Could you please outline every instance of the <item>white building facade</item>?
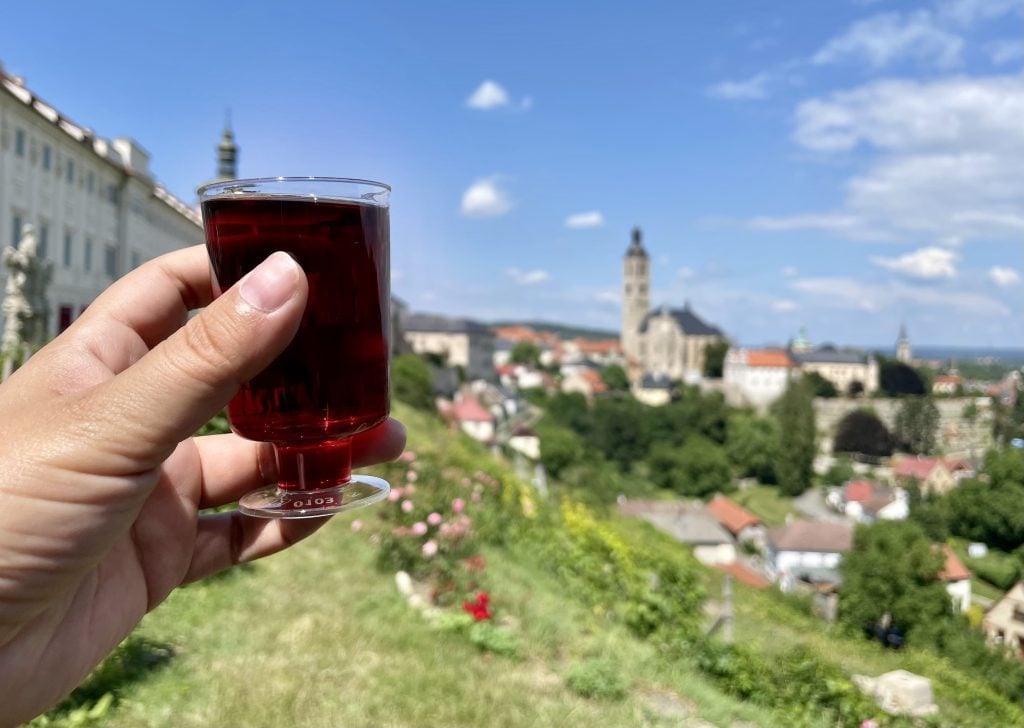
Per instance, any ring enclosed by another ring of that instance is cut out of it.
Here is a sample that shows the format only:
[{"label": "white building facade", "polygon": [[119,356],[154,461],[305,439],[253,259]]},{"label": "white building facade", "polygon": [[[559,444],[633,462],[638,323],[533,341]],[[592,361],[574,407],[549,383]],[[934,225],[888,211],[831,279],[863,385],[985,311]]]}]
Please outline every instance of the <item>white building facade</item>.
[{"label": "white building facade", "polygon": [[759,409],[763,409],[780,397],[798,372],[795,364],[787,352],[780,350],[755,350],[743,348],[730,348],[726,355],[723,370],[723,382],[728,394],[739,403],[753,406]]},{"label": "white building facade", "polygon": [[149,155],[135,140],[124,138],[108,140],[94,135],[90,129],[73,123],[29,91],[20,79],[7,75],[0,67],[0,247],[17,246],[28,224],[34,228],[40,255],[53,263],[53,275],[48,293],[49,307],[48,331],[51,336],[64,329],[114,280],[147,260],[203,240],[200,215],[157,183],[149,170]]},{"label": "white building facade", "polygon": [[494,359],[495,338],[489,327],[474,321],[428,314],[411,313],[401,322],[405,337],[414,354],[433,354],[442,358],[447,365],[464,369],[469,379],[495,380]]}]

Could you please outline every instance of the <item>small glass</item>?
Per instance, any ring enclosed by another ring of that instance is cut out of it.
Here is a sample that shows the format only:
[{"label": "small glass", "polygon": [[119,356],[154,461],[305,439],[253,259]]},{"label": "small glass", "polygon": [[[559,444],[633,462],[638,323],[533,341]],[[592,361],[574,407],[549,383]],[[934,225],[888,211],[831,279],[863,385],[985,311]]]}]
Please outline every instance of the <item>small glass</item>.
[{"label": "small glass", "polygon": [[305,271],[309,287],[308,301],[296,337],[267,368],[242,386],[227,408],[231,429],[243,438],[273,443],[278,469],[278,484],[251,492],[239,501],[239,511],[254,516],[273,518],[314,518],[372,504],[386,498],[390,485],[383,479],[351,473],[351,436],[385,422],[389,414],[390,294],[389,239],[389,186],[356,179],[300,177],[219,181],[199,188],[205,235],[217,294],[229,288],[276,250],[291,254]]}]

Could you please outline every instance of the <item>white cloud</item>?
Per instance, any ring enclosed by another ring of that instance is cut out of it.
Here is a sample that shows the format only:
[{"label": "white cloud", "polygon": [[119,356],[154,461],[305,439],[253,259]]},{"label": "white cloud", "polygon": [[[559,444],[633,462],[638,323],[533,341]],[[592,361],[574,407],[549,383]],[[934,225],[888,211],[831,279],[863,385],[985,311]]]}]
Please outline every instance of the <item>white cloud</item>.
[{"label": "white cloud", "polygon": [[497,175],[475,181],[463,194],[461,205],[461,211],[464,216],[474,218],[494,217],[503,215],[510,211],[514,204],[506,191],[500,186],[500,179]]},{"label": "white cloud", "polygon": [[847,151],[862,144],[893,151],[944,151],[955,152],[1009,145],[1019,150],[1024,144],[1024,127],[1018,122],[1024,115],[1024,79],[1013,75],[982,78],[957,77],[930,82],[883,80],[848,91],[837,92],[825,99],[813,99],[800,104],[796,112],[794,138],[798,144],[814,151]]},{"label": "white cloud", "polygon": [[594,294],[594,298],[597,302],[615,304],[618,305],[621,301],[621,296],[619,292],[610,290],[602,290],[597,292]]},{"label": "white cloud", "polygon": [[692,268],[688,267],[681,267],[677,272],[677,277],[682,280],[691,280],[696,276],[696,272]]},{"label": "white cloud", "polygon": [[863,147],[871,154],[864,171],[846,181],[844,201],[839,209],[780,216],[760,216],[747,221],[750,228],[770,231],[821,230],[849,239],[906,241],[926,239],[964,242],[981,238],[993,240],[1019,240],[1024,230],[1024,165],[1019,164],[1024,151],[1024,76],[1013,75],[985,77],[956,77],[927,82],[883,80],[799,104],[795,117],[794,141],[808,150],[825,153],[844,153]]},{"label": "white cloud", "polygon": [[468,107],[480,110],[489,110],[506,106],[509,104],[509,97],[507,91],[499,84],[491,80],[485,80],[481,84],[467,100],[466,104]]},{"label": "white cloud", "polygon": [[815,299],[814,305],[873,313],[898,307],[903,308],[908,304],[934,309],[951,309],[961,314],[1004,317],[1010,315],[1010,308],[985,295],[969,291],[916,286],[897,281],[892,281],[881,285],[862,282],[855,279],[843,277],[824,277],[799,279],[791,283],[791,288]]},{"label": "white cloud", "polygon": [[896,258],[888,258],[877,256],[870,258],[874,264],[892,271],[914,278],[929,280],[943,278],[954,278],[957,273],[956,264],[958,257],[954,252],[948,249],[936,247],[925,247],[910,253],[905,254]]},{"label": "white cloud", "polygon": [[770,74],[762,72],[747,79],[738,81],[724,81],[707,88],[707,94],[713,97],[728,100],[753,100],[766,98],[768,94],[768,86],[772,79]]},{"label": "white cloud", "polygon": [[605,222],[603,215],[600,211],[590,211],[569,215],[565,221],[565,226],[571,228],[594,228],[603,226]]},{"label": "white cloud", "polygon": [[799,305],[794,301],[783,299],[774,301],[771,305],[771,309],[776,312],[781,313],[786,313],[795,311],[799,309]]},{"label": "white cloud", "polygon": [[989,279],[995,284],[1000,287],[1008,287],[1013,286],[1019,283],[1021,279],[1020,274],[1015,269],[1003,266],[993,266],[989,271]]},{"label": "white cloud", "polygon": [[1004,65],[1018,62],[1024,59],[1024,40],[1014,39],[1004,39],[992,42],[989,46],[990,59],[994,65]]},{"label": "white cloud", "polygon": [[950,68],[961,64],[964,43],[960,37],[939,27],[931,13],[925,9],[905,14],[893,12],[882,13],[855,22],[842,34],[828,41],[811,59],[816,65],[846,62],[865,63],[874,69],[883,68],[895,62],[908,59],[923,65]]},{"label": "white cloud", "polygon": [[548,272],[543,270],[537,269],[529,271],[523,271],[515,267],[506,269],[505,273],[518,285],[526,286],[535,285],[549,280],[550,276]]},{"label": "white cloud", "polygon": [[1014,13],[1020,15],[1024,14],[1024,0],[945,0],[939,4],[938,11],[940,16],[958,23],[964,26],[969,26],[979,21],[995,19],[1007,14]]},{"label": "white cloud", "polygon": [[784,277],[791,278],[798,276],[798,270],[795,266],[787,265],[782,270],[782,274]]}]

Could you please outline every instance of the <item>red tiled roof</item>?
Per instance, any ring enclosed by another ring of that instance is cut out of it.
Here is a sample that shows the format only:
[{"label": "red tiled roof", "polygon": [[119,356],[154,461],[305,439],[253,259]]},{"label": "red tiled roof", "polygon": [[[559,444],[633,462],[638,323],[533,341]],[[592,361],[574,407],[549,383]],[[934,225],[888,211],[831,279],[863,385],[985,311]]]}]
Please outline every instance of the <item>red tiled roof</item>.
[{"label": "red tiled roof", "polygon": [[853,542],[853,529],[848,525],[839,523],[808,521],[795,521],[782,528],[769,531],[768,538],[777,551],[792,551],[840,553],[850,550]]},{"label": "red tiled roof", "polygon": [[763,589],[769,587],[771,582],[762,575],[739,562],[733,562],[729,564],[720,564],[714,567],[725,573],[730,574],[738,581],[751,587],[759,589]]},{"label": "red tiled roof", "polygon": [[604,354],[621,353],[621,347],[619,341],[611,339],[594,341],[580,338],[575,338],[573,342],[581,353]]},{"label": "red tiled roof", "polygon": [[893,465],[893,473],[896,477],[913,478],[920,480],[924,480],[928,478],[932,472],[941,462],[938,458],[916,457],[911,457],[902,459]]},{"label": "red tiled roof", "polygon": [[743,529],[760,524],[760,519],[755,515],[721,494],[717,494],[707,505],[707,510],[717,521],[734,535],[739,534]]},{"label": "red tiled roof", "polygon": [[497,338],[519,342],[523,341],[534,342],[538,339],[537,334],[532,328],[519,325],[512,325],[514,326],[496,327],[491,330]]},{"label": "red tiled roof", "polygon": [[795,366],[787,352],[780,350],[749,350],[747,353],[747,365],[751,367],[776,367],[791,368]]},{"label": "red tiled roof", "polygon": [[851,502],[865,503],[871,500],[874,495],[874,485],[869,481],[863,480],[849,481],[844,487],[843,492],[846,501]]},{"label": "red tiled roof", "polygon": [[592,369],[583,369],[580,374],[590,386],[592,391],[597,394],[607,391],[607,386],[601,377],[600,373]]},{"label": "red tiled roof", "polygon": [[944,566],[938,575],[940,580],[948,582],[961,581],[970,578],[972,574],[964,565],[954,552],[951,547],[946,544],[941,547],[945,557],[945,562]]},{"label": "red tiled roof", "polygon": [[494,418],[492,414],[487,410],[475,399],[471,397],[466,397],[453,404],[452,411],[455,418],[460,421],[493,422]]},{"label": "red tiled roof", "polygon": [[893,472],[896,477],[915,478],[921,480],[927,479],[935,468],[941,464],[952,473],[971,469],[970,464],[962,459],[947,459],[924,457],[919,456],[904,458],[893,465]]},{"label": "red tiled roof", "polygon": [[946,374],[935,377],[934,384],[938,385],[945,384],[958,385],[962,383],[962,378],[958,375],[952,375]]}]

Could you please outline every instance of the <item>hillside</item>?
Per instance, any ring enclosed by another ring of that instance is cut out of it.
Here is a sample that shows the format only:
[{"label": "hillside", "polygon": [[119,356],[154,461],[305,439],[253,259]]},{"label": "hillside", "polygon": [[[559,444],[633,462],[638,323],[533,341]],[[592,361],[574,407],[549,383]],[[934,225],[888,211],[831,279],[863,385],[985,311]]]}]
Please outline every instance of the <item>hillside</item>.
[{"label": "hillside", "polygon": [[[282,555],[186,588],[147,617],[116,658],[108,661],[65,707],[36,722],[41,725],[165,726],[567,726],[857,726],[864,717],[885,718],[848,683],[851,671],[875,674],[902,666],[933,678],[945,726],[1024,725],[1020,711],[935,656],[911,650],[895,653],[827,629],[793,600],[736,585],[736,650],[700,638],[715,612],[722,577],[698,565],[684,550],[643,523],[587,509],[556,493],[545,502],[474,443],[443,430],[437,421],[399,405],[395,414],[409,424],[411,457],[380,469],[402,493],[397,501],[338,518],[315,537]],[[471,519],[471,528],[441,545],[438,555],[426,560],[406,523],[433,509],[442,510],[451,503],[444,522],[454,528]],[[404,563],[450,607],[432,618],[409,606],[395,587],[393,563]],[[476,622],[459,607],[463,596],[445,600],[447,587],[490,594],[489,620]],[[451,566],[473,563],[472,573]]]}]

